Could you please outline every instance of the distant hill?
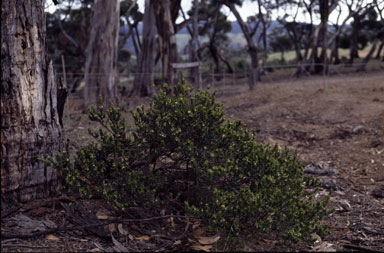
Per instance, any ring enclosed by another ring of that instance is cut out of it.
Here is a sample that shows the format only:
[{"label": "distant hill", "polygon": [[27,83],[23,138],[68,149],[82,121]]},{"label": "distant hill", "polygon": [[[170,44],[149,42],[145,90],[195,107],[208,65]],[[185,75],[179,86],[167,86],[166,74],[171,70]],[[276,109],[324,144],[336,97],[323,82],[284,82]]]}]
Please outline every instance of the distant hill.
[{"label": "distant hill", "polygon": [[[232,30],[226,35],[229,37],[230,45],[228,46],[232,49],[240,49],[246,46],[246,41],[239,25],[236,21],[232,21]],[[190,36],[187,29],[184,28],[176,34],[177,45],[180,54],[184,54],[185,48],[188,43]],[[131,39],[129,39],[125,46],[125,48],[131,51],[133,55],[135,54],[133,44]],[[278,21],[273,21],[267,31],[270,32],[276,27],[282,26]],[[120,27],[120,33],[127,33],[129,30],[128,25]],[[254,38],[257,40],[261,33],[261,29],[259,29]],[[141,36],[142,28],[142,23],[139,23],[138,26],[139,33]],[[204,42],[208,39],[201,37],[198,39],[202,42]]]}]

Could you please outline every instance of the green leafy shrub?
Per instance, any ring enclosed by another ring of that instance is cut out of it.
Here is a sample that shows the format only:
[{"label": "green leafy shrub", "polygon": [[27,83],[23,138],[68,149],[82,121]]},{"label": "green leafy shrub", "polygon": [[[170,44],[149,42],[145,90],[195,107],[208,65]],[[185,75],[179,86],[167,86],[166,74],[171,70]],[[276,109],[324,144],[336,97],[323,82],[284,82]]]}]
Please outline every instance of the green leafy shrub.
[{"label": "green leafy shrub", "polygon": [[255,134],[247,130],[242,122],[226,120],[221,103],[216,102],[215,93],[201,90],[193,94],[191,87],[182,82],[176,85],[173,90],[166,84],[153,99],[147,109],[143,106],[132,112],[136,129],[130,133],[126,131],[120,108],[104,108],[102,102],[99,107],[90,109],[90,119],[100,123],[101,129],[88,131],[97,141],[78,150],[71,160],[68,154],[59,155],[55,161],[51,160],[57,168],[62,169],[67,189],[87,197],[97,196],[104,198],[120,208],[132,206],[160,205],[185,204],[186,211],[201,218],[211,227],[236,232],[245,231],[249,233],[262,232],[275,232],[291,240],[306,238],[313,232],[320,233],[324,231],[324,226],[318,223],[328,214],[326,207],[328,201],[313,201],[313,195],[317,190],[309,189],[315,181],[311,178],[304,178],[302,165],[295,154],[290,153],[287,149],[281,150],[276,146],[255,143]]}]

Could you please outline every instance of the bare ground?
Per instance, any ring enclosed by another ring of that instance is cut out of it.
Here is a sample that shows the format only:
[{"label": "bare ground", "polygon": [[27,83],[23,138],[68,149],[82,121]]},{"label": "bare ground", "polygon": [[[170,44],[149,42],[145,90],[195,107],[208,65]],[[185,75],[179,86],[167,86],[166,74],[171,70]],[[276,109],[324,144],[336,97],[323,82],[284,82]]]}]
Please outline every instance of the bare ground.
[{"label": "bare ground", "polygon": [[333,191],[329,206],[336,209],[328,221],[333,232],[325,241],[334,245],[337,250],[356,249],[360,246],[375,250],[384,251],[384,87],[384,73],[377,73],[369,75],[353,75],[346,78],[340,77],[333,77],[326,80],[319,78],[311,78],[290,83],[284,82],[269,84],[262,84],[254,91],[231,96],[232,92],[239,92],[228,87],[221,97],[226,111],[231,118],[243,120],[249,128],[255,129],[258,133],[258,141],[287,146],[293,150],[297,150],[300,158],[308,164],[308,168],[317,168],[329,171],[331,175],[318,176],[323,183],[323,193]]},{"label": "bare ground", "polygon": [[[288,147],[293,150],[297,150],[300,158],[307,163],[308,172],[315,172],[322,183],[321,191],[319,197],[331,192],[330,207],[335,210],[327,220],[331,229],[331,235],[313,244],[301,244],[291,247],[285,247],[272,238],[264,238],[260,244],[246,240],[243,250],[249,251],[284,250],[342,251],[349,250],[369,250],[384,251],[384,73],[378,73],[351,75],[347,77],[331,77],[327,79],[313,77],[287,82],[262,83],[250,93],[245,85],[219,87],[218,99],[222,101],[229,118],[243,120],[248,127],[257,131],[257,140]],[[199,230],[198,222],[165,220],[166,226],[156,222],[124,225],[123,230],[129,232],[117,238],[127,249],[136,251],[161,250],[186,250],[195,244],[192,231]],[[56,232],[54,237],[46,237],[42,236],[30,239],[2,239],[1,251],[9,252],[24,252],[91,251],[116,250],[117,244],[100,238],[86,231]],[[15,229],[6,222],[16,215],[22,213],[38,221],[51,220],[58,226],[68,225],[74,222],[69,219],[68,211],[62,201],[54,201],[45,203],[39,202],[29,208],[23,207],[2,221],[1,227],[2,233],[15,233]],[[73,115],[67,129],[67,137],[76,145],[82,145],[86,139],[86,129],[89,124],[84,115]],[[89,215],[116,216],[105,203],[83,202]],[[109,226],[104,228],[107,232],[116,231],[117,227]],[[131,107],[140,104],[140,100],[131,103]],[[177,234],[185,236],[178,239]]]}]

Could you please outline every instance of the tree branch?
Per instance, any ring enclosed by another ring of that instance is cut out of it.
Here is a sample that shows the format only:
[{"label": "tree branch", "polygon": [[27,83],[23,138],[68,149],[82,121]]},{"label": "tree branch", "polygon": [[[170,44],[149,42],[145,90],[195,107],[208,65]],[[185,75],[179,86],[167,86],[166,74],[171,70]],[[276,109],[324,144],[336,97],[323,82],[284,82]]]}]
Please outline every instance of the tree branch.
[{"label": "tree branch", "polygon": [[79,44],[66,32],[62,25],[61,19],[59,15],[57,17],[59,27],[64,36],[77,48],[79,48]]},{"label": "tree branch", "polygon": [[175,34],[179,32],[181,30],[186,26],[190,24],[192,21],[192,19],[190,18],[186,20],[184,20],[184,21],[180,23],[175,25]]}]

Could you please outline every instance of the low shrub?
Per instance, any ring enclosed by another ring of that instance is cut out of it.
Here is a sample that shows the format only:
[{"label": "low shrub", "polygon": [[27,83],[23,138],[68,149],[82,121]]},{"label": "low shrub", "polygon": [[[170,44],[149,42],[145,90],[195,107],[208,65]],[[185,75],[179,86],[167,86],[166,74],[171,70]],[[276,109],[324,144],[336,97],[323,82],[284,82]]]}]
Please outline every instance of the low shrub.
[{"label": "low shrub", "polygon": [[295,153],[255,142],[255,133],[248,131],[242,122],[227,120],[221,104],[216,101],[215,94],[208,90],[192,93],[192,88],[183,81],[172,89],[166,85],[153,97],[148,108],[140,107],[132,113],[136,127],[130,134],[126,129],[124,120],[121,116],[121,108],[105,108],[102,103],[96,108],[91,108],[89,114],[90,120],[100,122],[100,129],[89,130],[90,135],[95,138],[95,142],[79,149],[71,160],[68,153],[58,155],[55,161],[51,160],[55,167],[62,170],[66,189],[86,197],[96,196],[108,200],[117,207],[122,208],[133,206],[160,206],[165,207],[175,204],[183,204],[184,211],[201,218],[210,227],[238,233],[242,231],[252,234],[259,232],[267,233],[274,232],[294,241],[309,237],[312,232],[323,234],[325,227],[319,223],[328,213],[326,206],[328,200],[314,201],[313,197],[316,192],[311,186],[317,182],[312,178],[305,178],[303,174],[303,165],[299,162]]}]

